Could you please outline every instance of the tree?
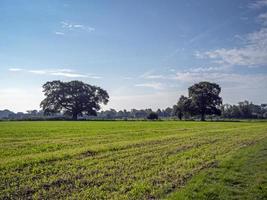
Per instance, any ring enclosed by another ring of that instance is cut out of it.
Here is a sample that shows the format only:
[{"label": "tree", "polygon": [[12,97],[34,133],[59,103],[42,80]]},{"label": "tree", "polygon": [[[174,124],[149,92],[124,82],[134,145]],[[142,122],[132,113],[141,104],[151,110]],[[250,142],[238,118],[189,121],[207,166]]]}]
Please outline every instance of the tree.
[{"label": "tree", "polygon": [[178,120],[182,120],[183,114],[181,108],[176,105],[174,105],[173,108],[173,115],[178,117],[180,119]]},{"label": "tree", "polygon": [[43,91],[46,97],[40,104],[43,110],[45,115],[62,112],[65,114],[63,115],[72,116],[72,120],[77,120],[78,116],[89,115],[96,116],[99,109],[100,111],[100,104],[108,104],[109,96],[107,92],[99,87],[89,85],[79,81],[64,82],[58,81],[51,81],[53,82],[48,82],[43,85]]},{"label": "tree", "polygon": [[137,112],[135,114],[135,118],[140,118],[138,119],[142,118],[145,118],[146,116],[146,111],[141,109],[142,110],[137,110]]},{"label": "tree", "polygon": [[174,112],[176,116],[178,116],[179,119],[182,120],[183,116],[188,115],[188,114],[193,115],[194,113],[194,108],[192,102],[193,101],[189,98],[182,95],[181,96],[177,104],[174,108],[175,109]]},{"label": "tree", "polygon": [[242,118],[242,117],[239,107],[235,105],[233,105],[231,110],[231,114],[232,118]]},{"label": "tree", "polygon": [[161,109],[158,109],[156,112],[159,117],[162,117],[163,113],[162,113]]},{"label": "tree", "polygon": [[169,107],[167,107],[164,112],[164,117],[171,117],[173,112],[173,109]]},{"label": "tree", "polygon": [[111,110],[106,110],[105,112],[107,120],[108,119],[116,119],[116,117],[117,113],[115,109],[109,109]]},{"label": "tree", "polygon": [[246,100],[242,102],[237,103],[239,104],[237,105],[232,105],[226,104],[222,106],[222,113],[223,117],[230,118],[241,118],[245,119],[254,118],[264,118],[265,115],[263,114],[265,113],[267,109],[262,105],[256,105],[251,102],[250,104],[249,101]]},{"label": "tree", "polygon": [[152,113],[148,114],[147,119],[152,120],[157,120],[158,118],[158,114],[155,112],[150,112]]},{"label": "tree", "polygon": [[239,102],[238,104],[241,116],[244,118],[251,118],[252,116],[252,103],[250,103],[246,100],[243,102]]},{"label": "tree", "polygon": [[28,115],[35,116],[39,113],[38,112],[37,110],[29,110],[27,111],[26,111]]},{"label": "tree", "polygon": [[189,97],[192,101],[192,103],[195,109],[196,114],[200,114],[201,116],[201,121],[204,121],[207,114],[211,115],[213,114],[218,115],[222,114],[219,108],[222,103],[222,99],[219,95],[221,91],[221,89],[219,85],[215,83],[205,82],[200,82],[188,88],[189,92]]}]

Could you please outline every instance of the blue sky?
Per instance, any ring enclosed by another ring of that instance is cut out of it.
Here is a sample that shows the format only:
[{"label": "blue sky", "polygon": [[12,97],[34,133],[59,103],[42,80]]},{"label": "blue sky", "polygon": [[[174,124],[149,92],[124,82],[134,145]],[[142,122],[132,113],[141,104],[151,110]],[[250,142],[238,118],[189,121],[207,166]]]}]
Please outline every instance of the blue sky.
[{"label": "blue sky", "polygon": [[79,0],[48,0],[44,1],[28,0],[0,0],[0,7],[0,110],[5,108],[16,111],[25,111],[31,109],[39,109],[39,103],[43,98],[41,86],[47,81],[56,80],[79,80],[102,87],[110,93],[110,102],[105,108],[125,109],[136,108],[163,108],[174,105],[181,94],[187,94],[187,88],[194,83],[201,81],[210,81],[219,83],[222,88],[222,96],[225,103],[236,103],[245,99],[258,103],[266,103],[267,99],[267,0],[168,0],[164,1],[158,0],[133,1],[125,0],[104,1],[98,0],[93,1]]}]

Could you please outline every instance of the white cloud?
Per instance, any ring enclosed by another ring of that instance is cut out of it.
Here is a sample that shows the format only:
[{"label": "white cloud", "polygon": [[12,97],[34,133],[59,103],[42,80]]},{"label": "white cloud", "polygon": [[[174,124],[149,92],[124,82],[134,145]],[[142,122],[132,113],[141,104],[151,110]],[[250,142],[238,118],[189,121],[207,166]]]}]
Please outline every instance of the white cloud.
[{"label": "white cloud", "polygon": [[81,24],[75,24],[64,21],[62,21],[61,24],[63,26],[60,26],[64,29],[69,30],[76,30],[74,29],[79,30],[81,30],[89,32],[91,32],[95,31],[95,28],[90,26],[86,26]]},{"label": "white cloud", "polygon": [[35,74],[41,75],[49,73],[47,71],[43,70],[29,70],[28,72]]},{"label": "white cloud", "polygon": [[103,77],[92,74],[86,74],[78,73],[71,69],[63,69],[45,70],[29,70],[19,69],[13,68],[15,69],[9,69],[9,70],[14,72],[23,71],[34,74],[39,75],[43,75],[58,76],[70,78],[85,78],[96,79],[100,79]]},{"label": "white cloud", "polygon": [[135,84],[136,87],[144,87],[151,88],[156,90],[160,90],[164,88],[163,87],[162,83],[154,82],[150,83],[147,83]]},{"label": "white cloud", "polygon": [[65,35],[65,33],[64,32],[56,31],[55,34],[58,35]]},{"label": "white cloud", "polygon": [[206,81],[215,82],[220,84],[225,88],[259,88],[267,88],[267,75],[263,74],[239,74],[235,73],[217,72],[177,72],[175,77],[173,79],[181,82],[185,82],[189,84],[191,84],[202,81]]},{"label": "white cloud", "polygon": [[[218,72],[227,71],[228,69],[228,67],[226,66],[219,66],[215,67],[200,67],[190,68],[187,70],[183,72],[178,72],[174,69],[168,70],[169,72],[169,74],[162,75],[158,74],[151,74],[151,71],[147,72],[140,76],[140,78],[145,79],[154,79],[169,80],[175,80],[179,74],[184,77],[188,75],[186,74],[196,74],[205,73]],[[176,75],[174,74],[177,73]]]},{"label": "white cloud", "polygon": [[72,26],[75,28],[84,28],[84,25],[77,24]]},{"label": "white cloud", "polygon": [[147,75],[147,76],[143,78],[148,79],[163,79],[166,77],[162,75]]},{"label": "white cloud", "polygon": [[140,75],[140,78],[144,78],[152,74],[153,72],[154,74],[154,70],[150,70],[148,71],[147,71]]},{"label": "white cloud", "polygon": [[176,70],[172,68],[170,68],[169,71],[171,72],[175,72]]},{"label": "white cloud", "polygon": [[75,72],[75,71],[71,69],[61,68],[62,69],[57,69],[54,71],[61,72],[67,72],[72,73],[70,72]]},{"label": "white cloud", "polygon": [[198,67],[189,69],[188,71],[193,72],[210,72],[221,71],[225,71],[227,68],[224,66],[220,67]]},{"label": "white cloud", "polygon": [[165,79],[168,77],[163,76],[165,75],[157,74],[153,74],[154,72],[154,70],[149,70],[151,71],[148,71],[144,73],[140,76],[140,78],[145,79]]},{"label": "white cloud", "polygon": [[267,65],[267,28],[263,27],[258,31],[256,31],[246,35],[244,38],[245,38],[245,44],[243,47],[237,48],[233,48],[227,49],[223,48],[205,52],[204,53],[196,52],[196,56],[201,59],[206,58],[210,59],[214,62],[220,64],[233,66],[235,65],[253,67],[265,65]]},{"label": "white cloud", "polygon": [[48,74],[55,76],[60,76],[72,78],[84,78],[89,77],[87,75],[74,73],[64,72],[51,72]]},{"label": "white cloud", "polygon": [[102,79],[104,77],[100,76],[92,75],[88,74],[88,76],[87,74],[88,78],[95,79]]},{"label": "white cloud", "polygon": [[249,4],[248,7],[254,9],[260,9],[267,6],[267,0],[256,0],[258,1],[254,1]]},{"label": "white cloud", "polygon": [[[222,87],[222,92],[221,96],[223,97],[224,103],[236,103],[242,101],[246,99],[254,102],[255,103],[263,103],[263,100],[267,99],[267,74],[245,74],[231,73],[223,71],[218,72],[214,71],[207,72],[198,71],[200,72],[194,71],[196,72],[190,71],[183,72],[177,72],[175,77],[172,78],[176,81],[177,86],[188,87],[195,83],[202,81],[206,81],[218,83]],[[187,94],[187,92],[183,94]]]},{"label": "white cloud", "polygon": [[[221,48],[205,52],[201,52],[197,51],[195,54],[196,57],[202,59],[206,58],[212,60],[214,63],[232,66],[236,65],[241,66],[253,67],[266,66],[267,64],[267,26],[266,28],[267,22],[267,13],[261,13],[257,18],[261,24],[260,30],[255,31],[243,36],[238,35],[238,39],[242,41],[242,47],[225,48]],[[261,8],[267,6],[267,0],[261,0],[253,2],[248,6],[255,8]]]},{"label": "white cloud", "polygon": [[263,13],[259,15],[258,18],[259,22],[263,24],[265,27],[267,24],[267,13]]},{"label": "white cloud", "polygon": [[19,68],[10,68],[7,70],[14,72],[24,71],[22,70],[24,69]]}]

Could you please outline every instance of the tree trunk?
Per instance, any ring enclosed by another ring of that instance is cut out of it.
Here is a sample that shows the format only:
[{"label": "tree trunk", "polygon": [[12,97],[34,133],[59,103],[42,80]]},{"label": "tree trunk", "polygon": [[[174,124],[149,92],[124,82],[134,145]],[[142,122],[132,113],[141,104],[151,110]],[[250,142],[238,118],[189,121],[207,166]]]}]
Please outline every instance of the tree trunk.
[{"label": "tree trunk", "polygon": [[75,112],[72,117],[73,118],[71,119],[76,121],[78,118],[78,116]]},{"label": "tree trunk", "polygon": [[182,115],[183,117],[182,113],[179,113],[178,116],[179,120],[182,120]]},{"label": "tree trunk", "polygon": [[201,121],[205,121],[205,114],[203,112],[201,115]]}]

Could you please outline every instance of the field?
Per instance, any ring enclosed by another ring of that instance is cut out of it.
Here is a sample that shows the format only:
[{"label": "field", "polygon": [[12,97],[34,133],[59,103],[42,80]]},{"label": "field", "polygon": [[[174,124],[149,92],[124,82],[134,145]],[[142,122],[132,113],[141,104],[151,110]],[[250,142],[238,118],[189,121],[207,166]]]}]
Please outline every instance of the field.
[{"label": "field", "polygon": [[164,122],[0,122],[0,199],[121,199],[267,199],[267,123],[263,122],[183,122],[168,121]]}]

